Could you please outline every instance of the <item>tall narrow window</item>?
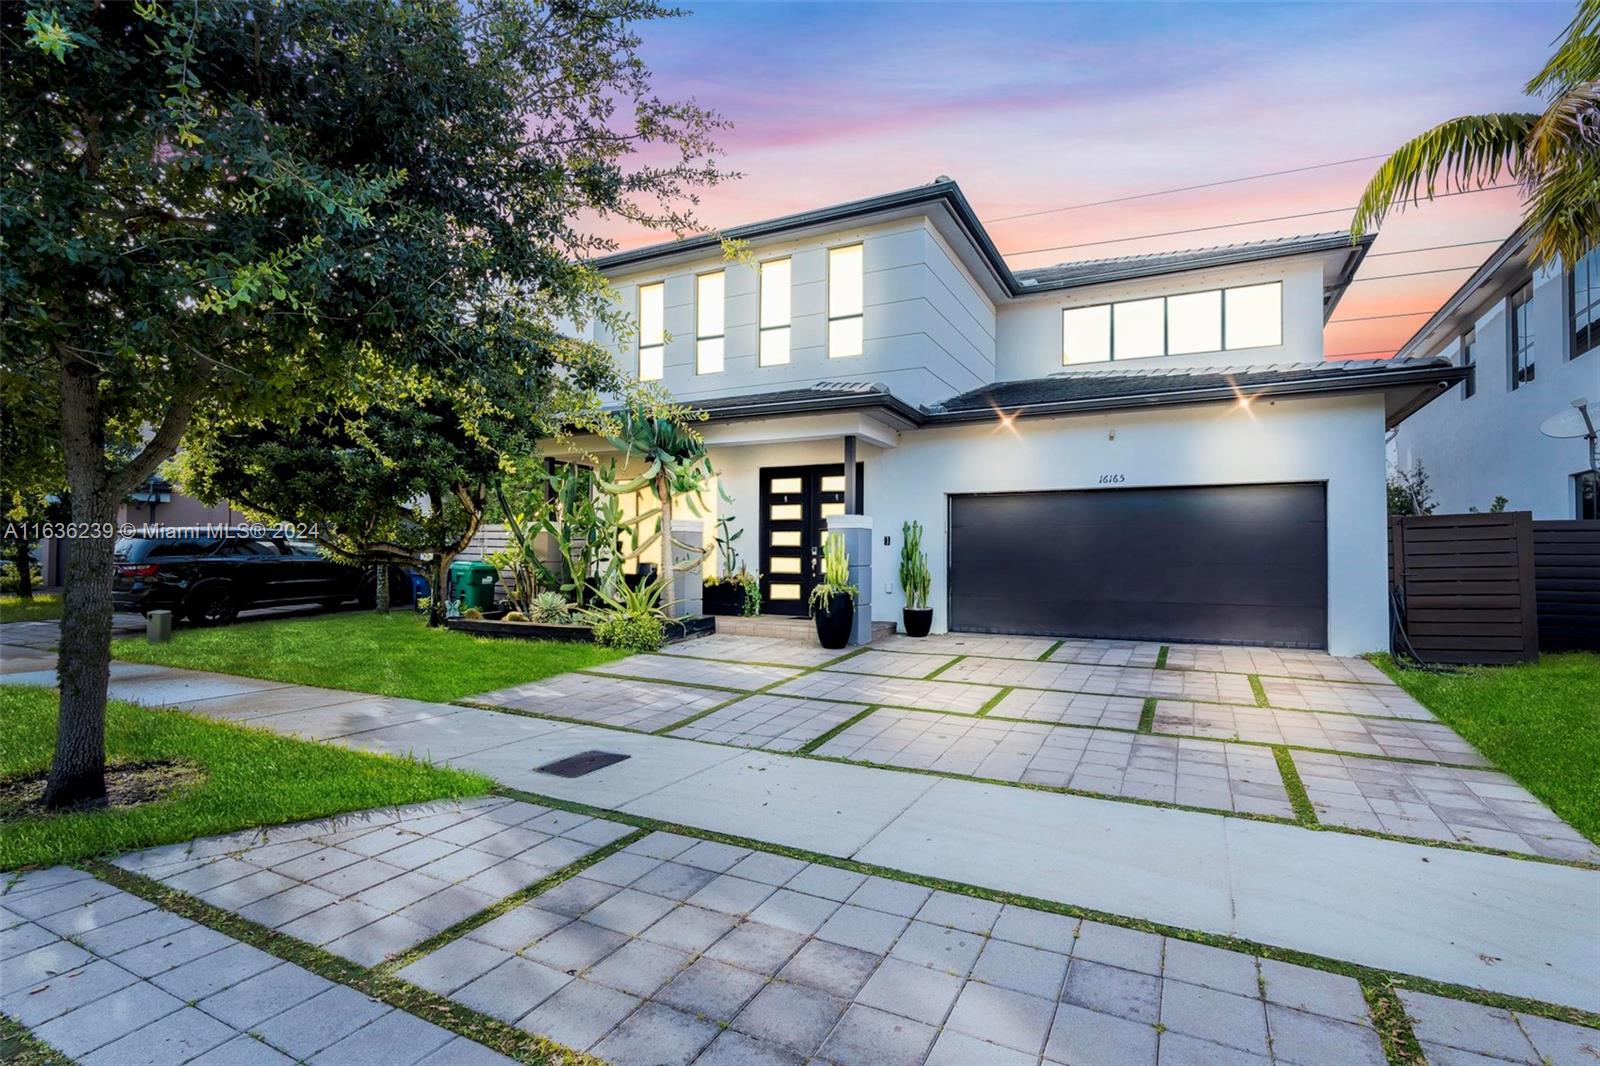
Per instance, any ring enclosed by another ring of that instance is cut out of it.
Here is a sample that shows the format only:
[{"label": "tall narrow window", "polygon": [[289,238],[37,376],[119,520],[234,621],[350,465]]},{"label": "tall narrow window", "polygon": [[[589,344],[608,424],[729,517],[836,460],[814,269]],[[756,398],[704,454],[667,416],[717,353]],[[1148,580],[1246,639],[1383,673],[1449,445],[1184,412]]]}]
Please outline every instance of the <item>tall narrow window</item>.
[{"label": "tall narrow window", "polygon": [[759,365],[764,367],[788,364],[790,360],[791,286],[791,260],[786,258],[761,262],[759,273]]},{"label": "tall narrow window", "polygon": [[863,312],[864,304],[863,245],[858,244],[829,250],[828,356],[832,358],[862,355],[863,350]]},{"label": "tall narrow window", "polygon": [[1532,286],[1531,281],[1511,296],[1509,303],[1509,320],[1510,388],[1514,390],[1535,379],[1535,353],[1531,317]]},{"label": "tall narrow window", "polygon": [[1574,490],[1574,517],[1581,520],[1600,520],[1600,475],[1592,471],[1584,471],[1573,476]]},{"label": "tall narrow window", "polygon": [[698,275],[696,285],[697,346],[696,355],[696,367],[699,374],[722,373],[724,365],[725,271]]},{"label": "tall narrow window", "polygon": [[1571,357],[1575,358],[1600,346],[1600,247],[1596,247],[1577,262],[1571,273],[1569,294],[1572,313],[1572,338]]},{"label": "tall narrow window", "polygon": [[639,364],[639,380],[661,380],[664,370],[664,284],[659,282],[640,286],[638,290]]},{"label": "tall narrow window", "polygon": [[1474,330],[1470,330],[1462,336],[1460,343],[1461,350],[1460,365],[1468,371],[1462,382],[1462,399],[1472,398],[1476,391],[1476,338]]}]

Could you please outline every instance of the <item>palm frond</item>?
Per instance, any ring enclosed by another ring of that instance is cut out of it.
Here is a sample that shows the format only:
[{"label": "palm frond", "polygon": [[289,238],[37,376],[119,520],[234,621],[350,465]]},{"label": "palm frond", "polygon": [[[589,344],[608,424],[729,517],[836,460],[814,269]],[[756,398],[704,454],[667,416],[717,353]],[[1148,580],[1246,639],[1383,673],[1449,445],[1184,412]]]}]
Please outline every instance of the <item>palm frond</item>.
[{"label": "palm frond", "polygon": [[1461,191],[1494,183],[1504,171],[1523,181],[1527,168],[1523,153],[1526,140],[1539,115],[1510,113],[1460,117],[1444,122],[1403,145],[1379,167],[1363,193],[1350,227],[1355,237],[1380,223],[1392,207],[1434,198],[1442,181],[1445,191]]},{"label": "palm frond", "polygon": [[1600,153],[1600,79],[1575,86],[1555,98],[1530,131],[1527,143],[1527,158],[1535,173],[1543,173],[1560,166],[1570,154],[1584,151]]},{"label": "palm frond", "polygon": [[1600,79],[1600,0],[1581,0],[1576,15],[1563,33],[1555,52],[1546,64],[1524,88],[1529,95],[1560,95],[1576,85]]},{"label": "palm frond", "polygon": [[1600,153],[1592,148],[1571,152],[1560,164],[1541,173],[1531,189],[1524,217],[1535,235],[1530,254],[1531,261],[1538,266],[1557,263],[1573,264],[1594,249],[1600,239]]}]

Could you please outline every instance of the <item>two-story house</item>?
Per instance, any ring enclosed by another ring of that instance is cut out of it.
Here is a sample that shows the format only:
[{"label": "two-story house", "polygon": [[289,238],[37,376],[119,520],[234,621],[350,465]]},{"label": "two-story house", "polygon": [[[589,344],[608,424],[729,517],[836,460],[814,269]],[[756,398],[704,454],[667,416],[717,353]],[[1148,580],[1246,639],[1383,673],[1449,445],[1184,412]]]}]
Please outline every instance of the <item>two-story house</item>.
[{"label": "two-story house", "polygon": [[1398,467],[1425,470],[1438,513],[1487,510],[1497,496],[1505,496],[1510,510],[1530,510],[1536,519],[1600,519],[1600,478],[1590,467],[1589,443],[1581,437],[1553,438],[1540,433],[1541,424],[1552,415],[1571,411],[1573,400],[1588,400],[1591,419],[1600,423],[1600,248],[1567,269],[1557,266],[1535,270],[1529,263],[1530,234],[1521,229],[1502,244],[1403,347],[1398,355],[1446,358],[1458,364],[1467,374],[1450,396],[1407,419],[1394,434],[1394,457]]},{"label": "two-story house", "polygon": [[742,241],[749,254],[730,261],[713,235],[615,253],[597,262],[639,324],[634,337],[603,337],[626,369],[710,414],[701,428],[729,502],[716,504],[746,534],[739,545],[762,576],[766,612],[803,615],[826,526],[872,524],[872,582],[859,601],[875,620],[898,620],[903,601],[896,577],[903,522],[920,521],[930,562],[935,629],[1278,644],[1354,653],[1387,646],[1385,432],[1462,377],[1445,359],[1339,363],[1323,361],[1322,329],[1368,247],[1339,233],[1012,271],[952,180],[733,228],[720,236]]}]

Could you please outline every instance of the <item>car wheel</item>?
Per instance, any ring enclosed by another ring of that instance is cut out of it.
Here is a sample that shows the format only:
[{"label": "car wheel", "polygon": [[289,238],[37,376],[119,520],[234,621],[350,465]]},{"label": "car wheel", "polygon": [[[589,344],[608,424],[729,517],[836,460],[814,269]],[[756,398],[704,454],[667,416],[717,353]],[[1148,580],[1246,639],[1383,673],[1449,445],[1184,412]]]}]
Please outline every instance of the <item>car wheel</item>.
[{"label": "car wheel", "polygon": [[223,588],[201,589],[192,598],[192,605],[187,608],[186,615],[192,623],[203,626],[224,625],[234,621],[238,613],[238,606],[231,592]]}]

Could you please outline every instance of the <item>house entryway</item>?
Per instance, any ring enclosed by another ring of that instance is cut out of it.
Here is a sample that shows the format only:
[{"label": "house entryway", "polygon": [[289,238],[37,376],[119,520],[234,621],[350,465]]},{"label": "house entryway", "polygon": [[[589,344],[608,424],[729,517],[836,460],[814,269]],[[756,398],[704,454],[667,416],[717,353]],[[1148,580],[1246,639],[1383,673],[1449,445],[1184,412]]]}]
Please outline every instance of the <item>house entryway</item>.
[{"label": "house entryway", "polygon": [[[843,464],[764,468],[760,472],[760,568],[763,613],[790,616],[806,616],[808,596],[819,578],[822,541],[826,518],[846,514],[846,481]],[[863,465],[856,464],[857,492],[861,492]]]}]

